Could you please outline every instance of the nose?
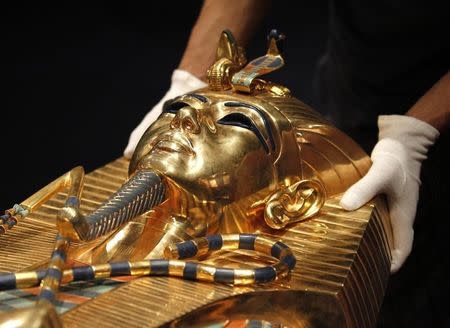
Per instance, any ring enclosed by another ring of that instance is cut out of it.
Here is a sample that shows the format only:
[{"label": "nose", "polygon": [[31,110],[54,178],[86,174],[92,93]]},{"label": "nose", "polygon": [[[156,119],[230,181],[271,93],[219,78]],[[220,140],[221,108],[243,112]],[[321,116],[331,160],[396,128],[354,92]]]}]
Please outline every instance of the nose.
[{"label": "nose", "polygon": [[171,129],[180,129],[187,132],[195,134],[199,134],[201,130],[197,111],[194,107],[187,106],[180,109],[172,121],[170,125]]}]

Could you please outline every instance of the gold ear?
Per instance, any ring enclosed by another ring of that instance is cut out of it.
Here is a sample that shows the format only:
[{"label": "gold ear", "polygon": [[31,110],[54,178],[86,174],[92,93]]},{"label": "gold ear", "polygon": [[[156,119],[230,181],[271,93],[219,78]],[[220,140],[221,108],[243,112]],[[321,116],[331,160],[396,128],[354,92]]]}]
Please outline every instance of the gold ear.
[{"label": "gold ear", "polygon": [[326,197],[326,193],[322,184],[316,180],[301,180],[288,187],[278,190],[268,198],[264,213],[264,217],[265,221],[271,228],[278,229],[284,228],[287,224],[304,220],[317,214],[324,204]]}]

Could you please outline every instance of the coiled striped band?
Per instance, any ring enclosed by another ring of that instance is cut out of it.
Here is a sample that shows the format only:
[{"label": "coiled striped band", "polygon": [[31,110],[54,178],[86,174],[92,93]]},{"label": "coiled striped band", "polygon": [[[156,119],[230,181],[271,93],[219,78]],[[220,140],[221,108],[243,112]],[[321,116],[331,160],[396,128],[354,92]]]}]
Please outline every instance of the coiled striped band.
[{"label": "coiled striped band", "polygon": [[[184,279],[224,283],[228,284],[243,285],[269,282],[287,275],[295,266],[296,260],[290,248],[282,242],[272,240],[261,235],[249,234],[232,234],[228,235],[212,235],[168,246],[164,253],[167,259],[154,259],[135,262],[116,262],[98,265],[76,267],[71,269],[67,269],[62,272],[62,281],[66,283],[74,281],[101,279],[118,276],[176,276]],[[184,261],[184,259],[205,255],[220,249],[225,250],[236,250],[240,249],[256,251],[277,258],[278,262],[273,265],[257,268],[235,268],[217,267],[196,262]],[[15,273],[0,275],[0,290],[37,286],[45,275],[46,270],[38,270],[40,271]]]}]

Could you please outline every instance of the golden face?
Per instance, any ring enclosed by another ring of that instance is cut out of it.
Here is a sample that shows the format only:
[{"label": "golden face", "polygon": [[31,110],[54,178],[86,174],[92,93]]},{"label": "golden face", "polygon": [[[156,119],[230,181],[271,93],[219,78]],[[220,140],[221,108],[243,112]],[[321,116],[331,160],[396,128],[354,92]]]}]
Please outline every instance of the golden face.
[{"label": "golden face", "polygon": [[254,193],[275,183],[278,176],[275,165],[281,143],[279,131],[272,117],[261,104],[255,104],[251,97],[244,99],[228,96],[203,93],[204,94],[188,94],[165,103],[162,115],[146,132],[142,138],[133,157],[130,167],[130,173],[137,168],[151,168],[160,172],[187,191],[204,199],[226,202],[232,202]]}]

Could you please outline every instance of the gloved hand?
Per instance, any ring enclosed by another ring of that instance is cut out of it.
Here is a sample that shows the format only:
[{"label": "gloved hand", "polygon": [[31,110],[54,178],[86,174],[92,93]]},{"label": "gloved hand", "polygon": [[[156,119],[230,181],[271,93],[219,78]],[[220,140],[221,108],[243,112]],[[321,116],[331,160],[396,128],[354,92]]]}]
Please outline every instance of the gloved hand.
[{"label": "gloved hand", "polygon": [[394,248],[392,252],[391,273],[398,271],[412,250],[413,236],[413,224],[415,217],[419,193],[421,162],[425,160],[428,149],[435,141],[439,135],[439,131],[427,123],[409,116],[397,115],[379,116],[378,122],[379,134],[379,140],[372,151],[371,158],[373,163],[367,174],[359,181],[347,190],[343,196],[340,203],[345,210],[355,210],[380,193],[384,193],[387,197],[394,239]]},{"label": "gloved hand", "polygon": [[158,118],[161,113],[164,102],[178,96],[207,86],[207,84],[188,72],[177,68],[172,74],[171,85],[168,91],[164,96],[146,115],[138,126],[131,133],[128,144],[124,152],[124,156],[130,159],[140,139],[148,127]]}]

